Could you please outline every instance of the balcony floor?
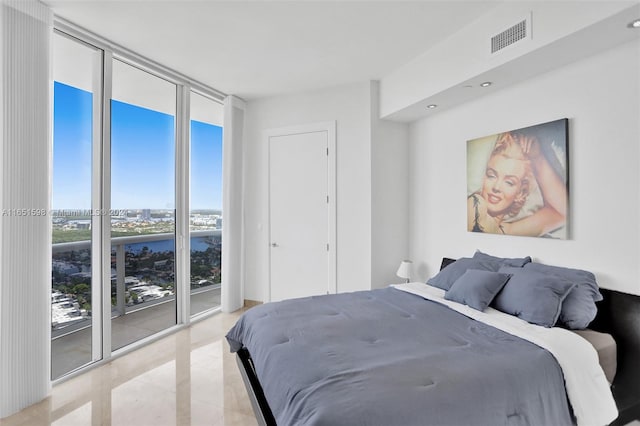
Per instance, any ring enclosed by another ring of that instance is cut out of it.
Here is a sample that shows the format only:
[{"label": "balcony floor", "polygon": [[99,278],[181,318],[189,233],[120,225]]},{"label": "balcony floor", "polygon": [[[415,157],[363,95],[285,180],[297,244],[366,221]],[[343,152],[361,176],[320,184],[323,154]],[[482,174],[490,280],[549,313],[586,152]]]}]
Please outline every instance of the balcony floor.
[{"label": "balcony floor", "polygon": [[[112,318],[112,346],[115,350],[175,325],[176,319],[175,302],[157,304],[122,316]],[[92,327],[87,327],[52,340],[52,378],[57,378],[90,362],[91,358],[91,341]],[[195,314],[214,307],[220,306],[220,287],[191,294],[191,312]]]}]

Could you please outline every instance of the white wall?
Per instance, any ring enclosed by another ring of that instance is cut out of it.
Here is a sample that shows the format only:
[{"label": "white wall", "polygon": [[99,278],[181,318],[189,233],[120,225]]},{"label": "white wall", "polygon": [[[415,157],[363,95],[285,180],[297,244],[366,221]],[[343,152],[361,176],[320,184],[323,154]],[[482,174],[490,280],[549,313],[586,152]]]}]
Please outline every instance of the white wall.
[{"label": "white wall", "polygon": [[371,161],[369,115],[370,97],[369,82],[364,82],[310,93],[270,98],[249,102],[246,114],[245,167],[245,300],[264,300],[263,289],[268,276],[268,227],[267,144],[262,134],[265,129],[337,120],[337,283],[339,292],[359,290],[369,288],[371,277],[370,263],[371,255]]},{"label": "white wall", "polygon": [[[640,129],[640,41],[634,41],[535,78],[412,124],[410,130],[411,205],[410,210],[411,232],[411,256],[417,264],[421,281],[437,272],[441,258],[470,256],[477,248],[495,255],[512,256],[530,255],[540,262],[588,269],[595,273],[602,287],[640,295],[640,229],[639,225],[640,195],[639,151]],[[564,117],[569,118],[570,209],[569,216],[570,239],[564,241],[466,232],[466,140]]]},{"label": "white wall", "polygon": [[408,185],[409,178],[408,159],[408,125],[379,119],[379,82],[371,82],[372,107],[371,112],[371,198],[372,203],[371,212],[371,252],[372,288],[380,288],[401,281],[395,274],[401,261],[409,256]]},{"label": "white wall", "polygon": [[[479,83],[500,76],[503,87],[508,83],[522,82],[540,73],[589,56],[630,39],[636,35],[625,26],[632,20],[636,19],[640,10],[640,5],[633,1],[596,0],[586,2],[564,1],[506,1],[471,23],[381,79],[381,117],[410,121],[424,116],[424,108],[433,102],[442,108],[454,104],[459,105],[473,98],[476,90],[463,87],[469,84],[477,89]],[[531,36],[509,46],[494,55],[490,55],[491,37],[527,18]]]},{"label": "white wall", "polygon": [[246,115],[245,164],[245,298],[251,300],[264,300],[263,292],[268,275],[268,226],[267,145],[262,132],[267,129],[336,120],[337,126],[337,284],[338,292],[356,291],[382,287],[398,281],[395,272],[401,260],[408,255],[408,125],[378,120],[378,82],[363,82],[306,93],[268,98],[249,102]]}]

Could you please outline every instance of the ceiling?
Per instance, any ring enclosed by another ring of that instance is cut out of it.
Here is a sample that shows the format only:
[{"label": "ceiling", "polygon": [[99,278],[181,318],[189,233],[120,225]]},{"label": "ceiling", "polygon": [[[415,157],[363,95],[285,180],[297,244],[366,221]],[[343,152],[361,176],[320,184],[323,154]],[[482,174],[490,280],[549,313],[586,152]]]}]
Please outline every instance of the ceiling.
[{"label": "ceiling", "polygon": [[247,100],[268,96],[312,90],[355,82],[380,79],[454,33],[462,27],[498,6],[502,2],[477,0],[467,1],[235,1],[174,0],[170,1],[134,0],[124,1],[108,0],[44,0],[57,16],[224,93],[237,95]]}]

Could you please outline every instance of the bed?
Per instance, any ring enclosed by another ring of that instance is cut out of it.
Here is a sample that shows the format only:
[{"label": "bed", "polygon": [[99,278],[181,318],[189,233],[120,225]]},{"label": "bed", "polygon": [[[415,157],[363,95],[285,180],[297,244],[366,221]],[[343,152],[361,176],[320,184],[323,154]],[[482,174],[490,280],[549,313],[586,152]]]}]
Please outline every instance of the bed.
[{"label": "bed", "polygon": [[[236,354],[259,424],[302,425],[410,425],[579,424],[607,424],[619,416],[607,380],[612,382],[611,363],[607,376],[597,360],[611,360],[611,337],[604,326],[586,337],[601,344],[600,351],[578,333],[556,327],[541,327],[490,307],[480,310],[445,298],[446,290],[421,283],[411,283],[377,290],[290,300],[257,306],[244,313],[227,335],[231,349]],[[633,409],[632,397],[624,403]],[[624,388],[623,395],[635,391]],[[619,388],[614,380],[614,395]],[[630,365],[623,361],[620,368]]]}]

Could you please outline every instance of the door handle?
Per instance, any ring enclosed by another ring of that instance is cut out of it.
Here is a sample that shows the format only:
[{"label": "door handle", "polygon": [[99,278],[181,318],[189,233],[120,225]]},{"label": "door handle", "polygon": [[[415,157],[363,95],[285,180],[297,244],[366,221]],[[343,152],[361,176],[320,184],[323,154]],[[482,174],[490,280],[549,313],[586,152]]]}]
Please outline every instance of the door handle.
[{"label": "door handle", "polygon": [[271,247],[278,247],[278,244],[276,243],[271,243]]}]

